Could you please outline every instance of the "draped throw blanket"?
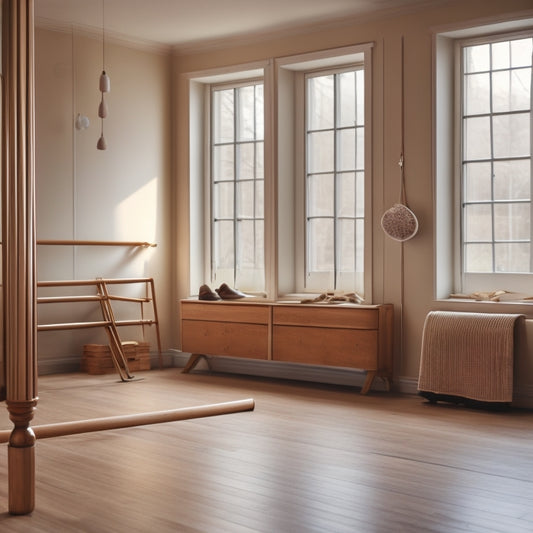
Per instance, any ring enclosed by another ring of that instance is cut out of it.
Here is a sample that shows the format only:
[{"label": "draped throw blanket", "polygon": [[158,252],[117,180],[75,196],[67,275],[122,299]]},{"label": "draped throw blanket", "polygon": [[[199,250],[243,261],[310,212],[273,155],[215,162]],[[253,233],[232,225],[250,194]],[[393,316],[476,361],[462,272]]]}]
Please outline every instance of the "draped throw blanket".
[{"label": "draped throw blanket", "polygon": [[515,324],[522,315],[433,311],[428,314],[424,325],[418,387],[419,391],[456,396],[484,402],[511,402],[513,390],[513,361]]}]

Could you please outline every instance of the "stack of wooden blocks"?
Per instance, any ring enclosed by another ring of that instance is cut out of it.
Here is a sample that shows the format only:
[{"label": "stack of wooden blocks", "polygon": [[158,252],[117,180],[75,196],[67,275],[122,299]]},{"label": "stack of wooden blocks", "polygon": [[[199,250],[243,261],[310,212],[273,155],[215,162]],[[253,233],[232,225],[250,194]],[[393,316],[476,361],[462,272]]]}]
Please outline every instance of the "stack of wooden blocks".
[{"label": "stack of wooden blocks", "polygon": [[[111,351],[109,345],[93,344],[85,344],[81,364],[81,370],[91,375],[98,375],[112,373],[116,371],[111,355]],[[131,372],[146,370],[150,370],[150,350],[148,342],[127,341],[122,343],[122,347],[127,363],[128,367]]]}]

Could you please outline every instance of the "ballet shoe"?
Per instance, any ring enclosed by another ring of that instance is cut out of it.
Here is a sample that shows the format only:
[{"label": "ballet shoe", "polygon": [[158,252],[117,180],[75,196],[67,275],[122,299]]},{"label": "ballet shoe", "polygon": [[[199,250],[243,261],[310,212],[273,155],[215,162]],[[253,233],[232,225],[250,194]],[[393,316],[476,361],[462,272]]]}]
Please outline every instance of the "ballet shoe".
[{"label": "ballet shoe", "polygon": [[215,290],[221,299],[226,300],[231,300],[245,298],[247,295],[235,289],[230,288],[226,283],[222,283],[219,288]]},{"label": "ballet shoe", "polygon": [[212,291],[208,285],[205,284],[200,287],[198,299],[200,300],[209,301],[213,301],[220,300],[220,298],[216,293]]}]

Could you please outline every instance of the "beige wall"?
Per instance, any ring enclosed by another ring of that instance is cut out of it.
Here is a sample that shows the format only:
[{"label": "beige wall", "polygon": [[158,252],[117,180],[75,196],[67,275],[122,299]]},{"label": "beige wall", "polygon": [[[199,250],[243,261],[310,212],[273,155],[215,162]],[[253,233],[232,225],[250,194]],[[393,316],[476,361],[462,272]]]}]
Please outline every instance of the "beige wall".
[{"label": "beige wall", "polygon": [[[188,240],[186,230],[188,222],[187,185],[188,174],[187,115],[187,73],[218,67],[367,42],[374,42],[373,57],[373,248],[374,303],[393,302],[396,311],[395,374],[397,379],[415,385],[418,371],[422,329],[427,311],[445,306],[434,299],[434,225],[432,135],[433,131],[432,106],[432,33],[438,28],[464,27],[487,21],[493,22],[533,14],[531,0],[461,0],[442,4],[435,8],[384,19],[370,18],[340,26],[314,31],[281,34],[270,40],[264,38],[213,49],[177,55],[174,62],[175,81],[177,88],[176,124],[178,129],[176,143],[177,195],[177,225],[180,229],[176,259],[178,270],[178,292],[181,297],[188,296]],[[401,36],[405,38],[405,166],[408,203],[419,219],[420,229],[417,236],[403,245],[384,237],[380,224],[381,214],[399,198],[398,160],[401,149]],[[528,370],[520,376],[521,383],[533,391],[533,365],[528,363]],[[467,305],[456,304],[456,309],[469,310]],[[503,306],[490,309],[496,311],[505,310]]]},{"label": "beige wall", "polygon": [[[178,348],[177,299],[189,296],[189,248],[198,244],[189,242],[188,147],[188,107],[186,74],[206,69],[373,41],[373,302],[393,302],[396,311],[395,380],[416,389],[423,322],[429,309],[446,309],[530,312],[528,307],[480,306],[435,301],[432,77],[433,73],[432,39],[435,31],[533,15],[531,0],[462,0],[440,4],[434,8],[387,18],[365,18],[340,26],[285,32],[277,35],[176,53],[170,66],[170,56],[108,43],[107,66],[113,88],[108,99],[110,115],[104,127],[109,149],[101,153],[94,148],[100,131],[96,114],[99,98],[97,82],[101,69],[101,42],[77,33],[59,33],[38,28],[36,36],[37,160],[37,230],[39,239],[69,239],[144,240],[157,242],[158,248],[133,252],[123,249],[38,247],[38,279],[147,276],[155,277],[164,348]],[[401,147],[401,70],[400,37],[405,36],[405,165],[408,203],[420,221],[419,235],[402,245],[385,237],[380,226],[381,214],[399,198],[398,160]],[[93,332],[40,333],[39,338],[39,361],[80,353],[83,342],[93,342]],[[533,397],[533,357],[530,349],[520,362],[520,384]],[[77,133],[72,126],[77,112],[87,114],[92,122],[89,130]]]},{"label": "beige wall", "polygon": [[[37,265],[39,281],[76,279],[154,277],[164,350],[172,346],[171,335],[175,328],[170,309],[170,267],[171,85],[170,59],[168,54],[161,54],[110,43],[106,43],[106,69],[111,79],[111,91],[107,96],[109,115],[104,124],[108,150],[98,151],[95,145],[100,134],[100,121],[97,116],[99,100],[98,80],[102,67],[102,42],[75,31],[65,33],[38,28],[36,32],[36,207],[37,240],[62,239],[154,242],[158,247],[136,249],[119,247],[55,246],[38,246]],[[47,362],[62,357],[79,357],[86,342],[105,342],[104,333],[98,330],[78,330],[61,332],[40,332],[38,338],[39,367],[46,370]],[[42,304],[38,306],[40,324],[100,318],[98,308],[91,304]],[[73,123],[78,112],[90,118],[90,129],[77,132]],[[120,331],[123,340],[141,340],[139,328]],[[149,332],[149,341],[156,338]],[[134,317],[139,315],[135,305]]]}]

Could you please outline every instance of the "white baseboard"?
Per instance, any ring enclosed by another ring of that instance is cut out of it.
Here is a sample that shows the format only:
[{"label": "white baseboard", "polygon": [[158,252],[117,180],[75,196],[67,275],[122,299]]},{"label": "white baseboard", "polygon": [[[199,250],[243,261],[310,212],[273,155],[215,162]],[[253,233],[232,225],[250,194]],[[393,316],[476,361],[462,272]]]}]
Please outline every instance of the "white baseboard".
[{"label": "white baseboard", "polygon": [[[365,371],[355,369],[309,365],[286,362],[268,361],[230,357],[208,357],[208,364],[202,359],[196,367],[199,370],[210,370],[214,372],[220,372],[250,375],[273,378],[315,382],[358,387],[362,387],[366,376]],[[410,394],[416,394],[416,379],[402,378],[392,383],[392,391]],[[174,358],[174,367],[184,367],[191,354],[177,350],[170,350]],[[383,380],[376,378],[372,386],[372,390],[379,391],[386,391],[386,386]]]}]

